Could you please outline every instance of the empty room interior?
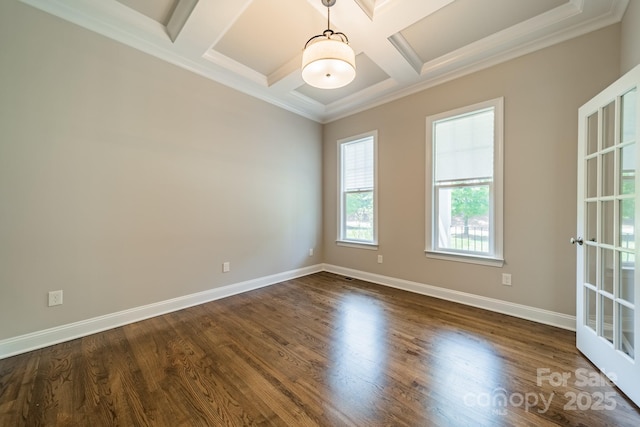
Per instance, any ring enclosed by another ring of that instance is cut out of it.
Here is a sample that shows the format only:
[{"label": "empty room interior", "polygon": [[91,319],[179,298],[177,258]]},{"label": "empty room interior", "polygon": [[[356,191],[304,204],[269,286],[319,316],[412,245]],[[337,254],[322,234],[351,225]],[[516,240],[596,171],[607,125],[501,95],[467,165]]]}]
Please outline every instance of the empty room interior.
[{"label": "empty room interior", "polygon": [[640,278],[633,273],[640,237],[634,232],[640,151],[635,149],[640,130],[640,0],[2,0],[0,10],[0,426],[108,425],[189,426],[291,425],[296,426],[640,426]]}]

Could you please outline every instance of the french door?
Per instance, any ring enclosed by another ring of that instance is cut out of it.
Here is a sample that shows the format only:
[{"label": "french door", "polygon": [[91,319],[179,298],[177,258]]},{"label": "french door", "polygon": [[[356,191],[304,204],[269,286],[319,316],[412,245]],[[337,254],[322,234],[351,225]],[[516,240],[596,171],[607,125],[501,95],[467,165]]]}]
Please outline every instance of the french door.
[{"label": "french door", "polygon": [[640,407],[640,275],[635,275],[635,266],[640,247],[640,233],[635,232],[636,225],[640,225],[640,207],[636,207],[637,194],[640,189],[640,176],[637,172],[640,162],[638,145],[640,141],[640,65],[625,75],[579,109],[578,192],[577,227],[578,237],[571,242],[577,244],[577,309],[576,332],[578,349],[612,380],[631,399]]}]

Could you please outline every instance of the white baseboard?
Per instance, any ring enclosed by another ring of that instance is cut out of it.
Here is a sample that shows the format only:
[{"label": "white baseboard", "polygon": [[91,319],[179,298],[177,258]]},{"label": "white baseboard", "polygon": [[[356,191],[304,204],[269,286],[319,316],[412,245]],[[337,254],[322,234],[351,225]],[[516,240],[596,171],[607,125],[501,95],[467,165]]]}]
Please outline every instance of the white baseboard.
[{"label": "white baseboard", "polygon": [[550,311],[520,304],[505,301],[448,289],[411,281],[389,277],[328,264],[324,264],[323,270],[329,272],[403,290],[488,310],[569,330],[575,331],[576,320],[575,316]]},{"label": "white baseboard", "polygon": [[323,271],[322,265],[315,265],[255,279],[180,297],[101,316],[23,335],[6,339],[0,341],[0,359],[23,353],[89,335],[99,332],[200,304],[271,285],[299,277]]}]

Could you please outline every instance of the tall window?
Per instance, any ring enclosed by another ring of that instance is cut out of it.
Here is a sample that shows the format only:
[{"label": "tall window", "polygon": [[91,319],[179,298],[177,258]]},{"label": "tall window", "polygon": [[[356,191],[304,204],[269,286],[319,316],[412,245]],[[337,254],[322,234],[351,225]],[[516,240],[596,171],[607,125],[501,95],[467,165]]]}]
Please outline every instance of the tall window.
[{"label": "tall window", "polygon": [[377,131],[368,133],[338,141],[339,163],[339,234],[338,239],[339,243],[371,245],[377,245],[377,192],[376,188],[377,162]]},{"label": "tall window", "polygon": [[502,265],[502,170],[503,98],[493,100],[428,117],[427,122],[427,251],[427,255],[442,258],[462,260],[493,265]]}]

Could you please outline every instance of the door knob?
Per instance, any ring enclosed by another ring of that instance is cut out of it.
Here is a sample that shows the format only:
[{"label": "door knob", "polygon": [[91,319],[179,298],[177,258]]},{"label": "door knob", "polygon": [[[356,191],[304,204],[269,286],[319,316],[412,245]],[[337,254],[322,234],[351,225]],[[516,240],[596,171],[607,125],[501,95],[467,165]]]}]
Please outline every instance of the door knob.
[{"label": "door knob", "polygon": [[582,238],[583,237],[578,237],[577,239],[572,237],[570,240],[570,243],[573,244],[577,243],[577,244],[582,246],[584,242]]}]

